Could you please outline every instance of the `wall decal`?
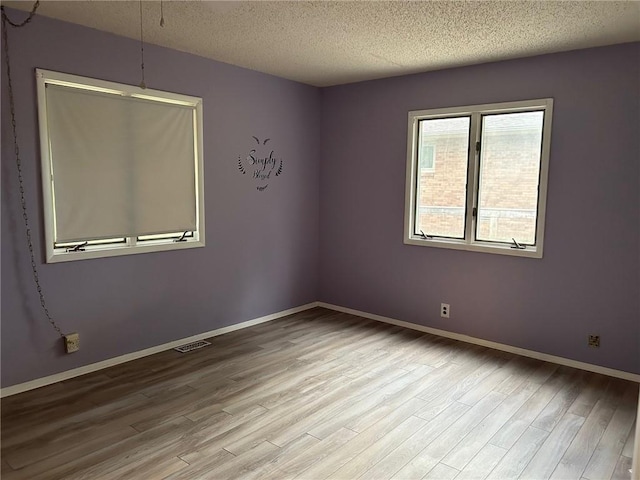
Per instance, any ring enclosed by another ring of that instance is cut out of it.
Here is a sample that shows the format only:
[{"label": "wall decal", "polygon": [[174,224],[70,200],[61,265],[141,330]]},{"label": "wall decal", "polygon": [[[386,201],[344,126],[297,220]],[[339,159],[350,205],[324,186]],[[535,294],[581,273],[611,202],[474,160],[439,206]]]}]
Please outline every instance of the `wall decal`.
[{"label": "wall decal", "polygon": [[238,154],[238,170],[244,175],[251,174],[251,178],[259,184],[255,187],[259,191],[264,191],[268,186],[270,181],[283,174],[283,159],[276,156],[274,149],[266,145],[271,139],[267,138],[262,141],[257,136],[252,136],[256,143],[244,158]]}]

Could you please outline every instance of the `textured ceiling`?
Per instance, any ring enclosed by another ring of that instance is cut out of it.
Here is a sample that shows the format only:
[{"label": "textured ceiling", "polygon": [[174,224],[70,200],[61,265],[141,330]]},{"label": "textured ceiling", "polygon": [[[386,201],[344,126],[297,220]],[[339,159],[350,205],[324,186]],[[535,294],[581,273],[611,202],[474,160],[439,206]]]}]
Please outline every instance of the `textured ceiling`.
[{"label": "textured ceiling", "polygon": [[[144,41],[317,86],[325,86],[471,64],[640,40],[640,2],[600,1],[247,1],[165,1],[163,5],[165,26],[160,28],[160,1],[143,1]],[[138,1],[63,1],[43,0],[40,5],[39,14],[134,38],[140,35],[140,6]],[[3,5],[24,10],[31,9],[32,2],[3,1]]]}]

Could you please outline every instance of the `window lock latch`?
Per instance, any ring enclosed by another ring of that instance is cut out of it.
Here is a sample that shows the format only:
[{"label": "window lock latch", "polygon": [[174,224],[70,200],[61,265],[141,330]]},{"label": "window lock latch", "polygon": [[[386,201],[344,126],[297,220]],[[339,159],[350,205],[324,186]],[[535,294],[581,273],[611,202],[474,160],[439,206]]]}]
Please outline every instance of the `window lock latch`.
[{"label": "window lock latch", "polygon": [[189,231],[185,231],[179,238],[174,240],[174,242],[185,242],[186,240],[186,238],[185,238],[188,232]]},{"label": "window lock latch", "polygon": [[420,237],[423,239],[430,239],[433,237],[431,236],[427,235],[422,231],[424,230],[420,230]]},{"label": "window lock latch", "polygon": [[86,241],[73,247],[71,247],[66,249],[66,252],[74,252],[85,251],[85,249],[84,247],[88,245],[88,241]]},{"label": "window lock latch", "polygon": [[515,239],[516,238],[512,238],[513,243],[511,246],[511,248],[516,249],[526,249],[526,246],[524,245],[519,244]]}]

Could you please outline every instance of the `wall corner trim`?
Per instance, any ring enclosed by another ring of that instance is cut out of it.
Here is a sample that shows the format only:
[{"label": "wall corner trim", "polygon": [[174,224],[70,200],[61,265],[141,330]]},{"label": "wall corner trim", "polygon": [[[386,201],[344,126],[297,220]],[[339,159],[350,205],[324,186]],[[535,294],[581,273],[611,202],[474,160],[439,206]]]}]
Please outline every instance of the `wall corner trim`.
[{"label": "wall corner trim", "polygon": [[318,302],[313,302],[296,307],[228,326],[177,340],[105,360],[26,382],[0,389],[0,398],[6,397],[38,388],[117,365],[174,348],[181,345],[209,338],[274,320],[310,309],[318,306]]},{"label": "wall corner trim", "polygon": [[622,379],[640,383],[640,374],[633,373],[578,361],[566,358],[491,341],[425,326],[353,309],[339,306],[323,302],[317,302],[317,306],[373,320],[451,339],[482,346],[552,363],[571,367]]}]

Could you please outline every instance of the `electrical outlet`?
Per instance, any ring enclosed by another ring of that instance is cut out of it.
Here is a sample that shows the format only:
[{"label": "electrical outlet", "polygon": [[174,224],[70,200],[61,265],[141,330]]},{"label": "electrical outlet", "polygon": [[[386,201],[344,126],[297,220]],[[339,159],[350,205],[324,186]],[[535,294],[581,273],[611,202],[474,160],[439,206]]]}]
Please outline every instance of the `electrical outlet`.
[{"label": "electrical outlet", "polygon": [[588,340],[588,345],[591,347],[596,347],[596,348],[600,346],[600,336],[598,335],[589,335]]},{"label": "electrical outlet", "polygon": [[440,314],[442,318],[450,318],[450,305],[445,303],[441,303],[441,310]]},{"label": "electrical outlet", "polygon": [[64,336],[65,344],[65,349],[66,353],[72,353],[78,351],[80,347],[79,333],[71,333]]}]

